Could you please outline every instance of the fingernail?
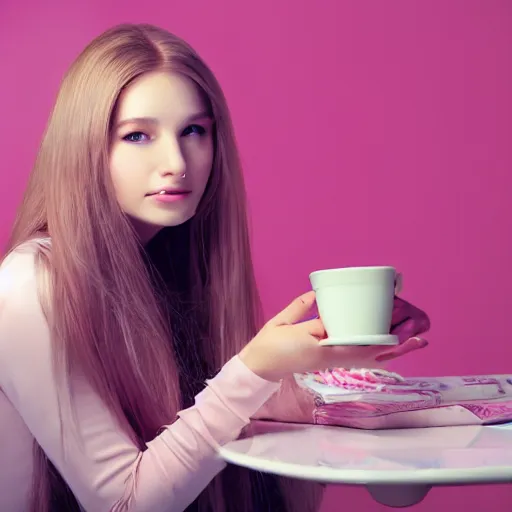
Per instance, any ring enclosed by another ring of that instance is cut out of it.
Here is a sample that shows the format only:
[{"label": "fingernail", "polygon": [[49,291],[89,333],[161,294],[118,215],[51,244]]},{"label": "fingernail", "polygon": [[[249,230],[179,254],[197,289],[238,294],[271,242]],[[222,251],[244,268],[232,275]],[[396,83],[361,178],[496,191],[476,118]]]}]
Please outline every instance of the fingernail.
[{"label": "fingernail", "polygon": [[416,340],[417,344],[421,347],[423,348],[427,346],[430,343],[425,339],[417,336],[410,339]]}]

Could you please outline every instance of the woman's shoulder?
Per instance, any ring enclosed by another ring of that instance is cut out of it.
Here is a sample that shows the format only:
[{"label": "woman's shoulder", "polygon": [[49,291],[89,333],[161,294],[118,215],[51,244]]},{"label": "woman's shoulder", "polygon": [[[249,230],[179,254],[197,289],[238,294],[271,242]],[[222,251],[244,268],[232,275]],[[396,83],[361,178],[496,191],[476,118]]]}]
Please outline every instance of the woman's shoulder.
[{"label": "woman's shoulder", "polygon": [[51,241],[50,238],[34,238],[20,244],[10,251],[0,263],[0,298],[7,298],[14,290],[18,290],[25,285],[35,283],[36,278],[39,267],[37,263],[39,257],[48,253]]},{"label": "woman's shoulder", "polygon": [[[41,277],[48,274],[40,271],[44,266],[38,264],[38,258],[44,253],[44,245],[34,239],[23,243],[11,250],[0,265],[0,387],[4,389],[12,372],[20,368],[29,375],[31,361],[39,361],[47,347],[45,340],[47,324],[45,312],[41,298],[46,302],[46,294],[41,294]],[[26,354],[32,354],[31,358]]]}]

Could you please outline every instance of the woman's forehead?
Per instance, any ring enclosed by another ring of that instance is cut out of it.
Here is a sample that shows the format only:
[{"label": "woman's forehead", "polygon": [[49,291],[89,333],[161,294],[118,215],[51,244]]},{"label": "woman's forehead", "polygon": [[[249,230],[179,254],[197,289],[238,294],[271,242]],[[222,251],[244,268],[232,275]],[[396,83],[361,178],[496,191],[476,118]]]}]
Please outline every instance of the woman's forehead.
[{"label": "woman's forehead", "polygon": [[145,118],[152,119],[162,122],[179,125],[185,120],[193,116],[205,113],[206,106],[202,96],[196,84],[190,79],[180,74],[168,72],[156,72],[143,75],[130,84],[121,94],[116,113],[116,124],[122,123],[127,120]]}]

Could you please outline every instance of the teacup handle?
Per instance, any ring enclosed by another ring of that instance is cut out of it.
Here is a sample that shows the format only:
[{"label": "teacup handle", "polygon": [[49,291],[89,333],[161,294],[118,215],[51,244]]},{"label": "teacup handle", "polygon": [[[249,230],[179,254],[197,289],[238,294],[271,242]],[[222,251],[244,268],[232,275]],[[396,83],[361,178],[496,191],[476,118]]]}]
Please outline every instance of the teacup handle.
[{"label": "teacup handle", "polygon": [[395,281],[395,295],[399,295],[403,288],[403,276],[402,274],[397,272],[396,274]]}]

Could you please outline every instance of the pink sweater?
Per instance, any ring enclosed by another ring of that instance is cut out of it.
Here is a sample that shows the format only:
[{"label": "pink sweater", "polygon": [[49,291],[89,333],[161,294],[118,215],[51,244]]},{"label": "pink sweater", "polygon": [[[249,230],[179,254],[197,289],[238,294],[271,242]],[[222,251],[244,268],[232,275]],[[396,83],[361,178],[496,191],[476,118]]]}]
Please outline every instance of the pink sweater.
[{"label": "pink sweater", "polygon": [[38,299],[33,250],[10,254],[0,268],[0,461],[0,512],[26,512],[32,476],[32,446],[35,438],[58,469],[85,510],[89,512],[106,512],[121,500],[128,500],[130,511],[143,512],[169,510],[177,512],[185,509],[225,465],[216,455],[217,447],[238,437],[242,429],[278,389],[280,384],[265,381],[252,372],[236,357],[229,361],[198,395],[194,406],[180,412],[178,419],[147,445],[142,453],[121,430],[107,408],[87,384],[81,385],[79,394],[73,398],[76,409],[76,425],[64,403],[61,428],[58,410],[57,387],[52,370],[49,330]]}]

